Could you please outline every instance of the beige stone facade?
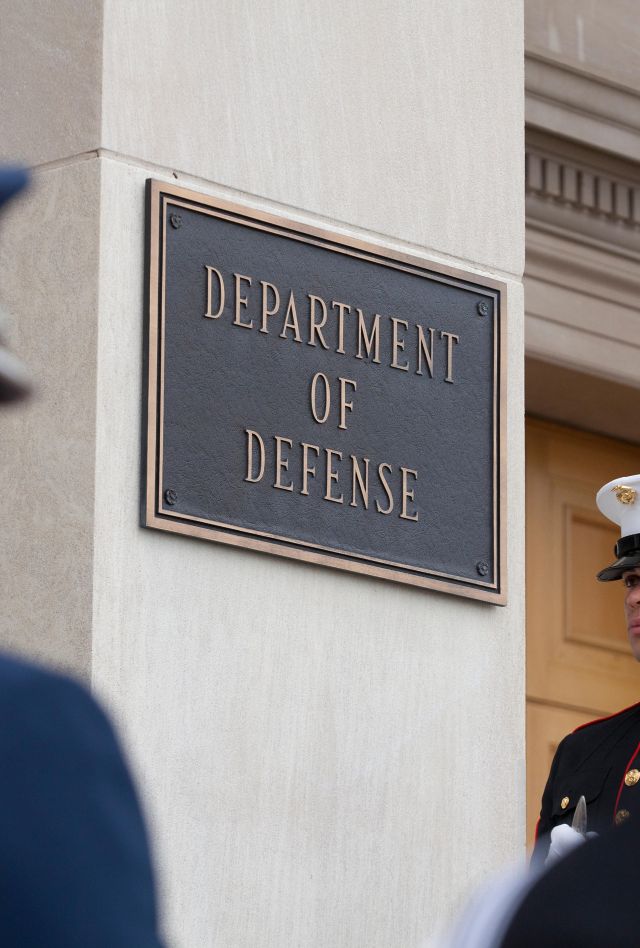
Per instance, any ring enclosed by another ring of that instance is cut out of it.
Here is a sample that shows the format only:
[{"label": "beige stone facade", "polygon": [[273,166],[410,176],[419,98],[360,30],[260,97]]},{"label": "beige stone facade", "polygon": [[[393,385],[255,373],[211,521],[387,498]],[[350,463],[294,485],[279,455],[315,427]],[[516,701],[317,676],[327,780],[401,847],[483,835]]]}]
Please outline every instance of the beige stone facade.
[{"label": "beige stone facade", "polygon": [[[604,7],[575,0],[569,3],[526,3],[527,234],[526,297],[527,357],[553,366],[557,418],[588,428],[637,440],[628,425],[622,433],[618,408],[625,399],[617,385],[638,387],[640,244],[640,57],[635,3],[619,0]],[[572,388],[580,383],[571,372],[581,373],[601,383],[606,380],[615,411],[611,411],[600,391],[601,409],[581,419],[577,405],[561,405],[571,398],[561,380],[564,369]],[[540,391],[538,366],[532,364],[528,409],[548,415],[554,395]]]},{"label": "beige stone facade", "polygon": [[[634,1],[536,0],[437,4],[311,3],[232,4],[119,2],[81,4],[64,0],[52,10],[37,2],[3,6],[2,154],[34,166],[34,188],[2,222],[0,295],[15,318],[14,339],[40,384],[37,398],[2,418],[3,545],[13,553],[2,562],[2,643],[83,675],[108,702],[123,731],[150,811],[161,871],[167,930],[176,946],[405,946],[432,932],[484,874],[521,853],[524,836],[524,414],[637,443],[640,258],[640,46]],[[138,527],[144,243],[144,182],[149,176],[171,181],[246,205],[505,280],[510,286],[507,411],[509,600],[502,608],[143,530]],[[529,704],[569,726],[578,699],[535,692]]]}]

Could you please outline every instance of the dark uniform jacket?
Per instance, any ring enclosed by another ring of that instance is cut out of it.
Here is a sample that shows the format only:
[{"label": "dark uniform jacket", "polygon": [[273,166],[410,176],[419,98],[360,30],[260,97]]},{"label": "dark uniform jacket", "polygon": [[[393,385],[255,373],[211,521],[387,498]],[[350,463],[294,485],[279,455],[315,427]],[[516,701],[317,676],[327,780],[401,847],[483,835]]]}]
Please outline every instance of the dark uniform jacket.
[{"label": "dark uniform jacket", "polygon": [[580,727],[563,739],[556,752],[544,792],[533,860],[535,864],[545,860],[549,844],[548,835],[553,827],[563,823],[571,824],[579,797],[584,794],[587,805],[587,830],[602,834],[615,826],[631,820],[640,820],[640,703],[611,716],[594,721]]},{"label": "dark uniform jacket", "polygon": [[134,788],[114,733],[100,708],[82,687],[65,678],[0,655],[0,945],[15,948],[161,948],[157,927],[155,895],[147,837]]}]

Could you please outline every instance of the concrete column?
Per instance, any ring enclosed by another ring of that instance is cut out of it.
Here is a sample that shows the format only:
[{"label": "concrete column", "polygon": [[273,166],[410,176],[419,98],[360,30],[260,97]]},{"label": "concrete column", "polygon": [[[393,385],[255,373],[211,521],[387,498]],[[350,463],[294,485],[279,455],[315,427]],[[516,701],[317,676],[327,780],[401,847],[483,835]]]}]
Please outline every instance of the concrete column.
[{"label": "concrete column", "polygon": [[[4,154],[37,165],[34,189],[0,227],[2,296],[16,316],[16,347],[30,361],[42,387],[34,405],[1,417],[3,485],[11,501],[2,512],[2,588],[15,590],[0,616],[3,643],[87,675],[121,724],[150,813],[161,871],[167,933],[179,948],[408,946],[433,930],[473,884],[520,851],[524,835],[524,590],[522,389],[523,137],[522,12],[514,0],[458,0],[454,4],[269,0],[260,4],[201,2],[61,4],[47,17],[34,0],[26,0],[3,37],[16,62],[6,77]],[[151,176],[389,245],[509,282],[507,437],[509,602],[501,607],[142,529],[138,527],[145,182]]]}]

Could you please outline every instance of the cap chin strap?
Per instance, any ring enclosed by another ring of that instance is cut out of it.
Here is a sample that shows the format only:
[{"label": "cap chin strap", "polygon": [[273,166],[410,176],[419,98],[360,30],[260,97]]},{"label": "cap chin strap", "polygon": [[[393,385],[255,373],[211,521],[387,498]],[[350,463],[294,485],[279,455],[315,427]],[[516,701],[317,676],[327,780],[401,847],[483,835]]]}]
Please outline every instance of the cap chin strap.
[{"label": "cap chin strap", "polygon": [[615,546],[615,554],[617,558],[634,554],[640,554],[640,534],[634,534],[619,538]]},{"label": "cap chin strap", "polygon": [[633,534],[619,538],[615,546],[616,561],[600,571],[597,575],[597,579],[602,582],[612,581],[621,579],[624,573],[637,567],[640,566],[640,534]]}]

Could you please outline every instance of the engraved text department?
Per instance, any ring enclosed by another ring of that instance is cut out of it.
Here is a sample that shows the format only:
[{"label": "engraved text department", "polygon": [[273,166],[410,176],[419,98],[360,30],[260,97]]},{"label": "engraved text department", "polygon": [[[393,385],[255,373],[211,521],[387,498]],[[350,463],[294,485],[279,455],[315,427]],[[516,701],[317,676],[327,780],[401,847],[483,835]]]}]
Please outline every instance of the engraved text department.
[{"label": "engraved text department", "polygon": [[[206,319],[216,320],[228,314],[234,326],[345,356],[451,384],[455,383],[455,348],[460,342],[458,334],[391,315],[365,311],[363,307],[311,293],[295,294],[271,282],[235,272],[226,276],[216,267],[206,264]],[[280,434],[269,436],[247,426],[244,480],[253,485],[270,476],[272,488],[309,497],[312,480],[321,487],[320,496],[326,502],[370,509],[383,517],[394,514],[404,521],[419,521],[416,487],[419,472],[404,465],[356,455],[304,441],[296,442]],[[306,395],[313,420],[319,425],[333,424],[344,432],[353,421],[359,395],[356,380],[319,371],[312,375]],[[298,476],[294,478],[288,462],[295,456]]]}]

